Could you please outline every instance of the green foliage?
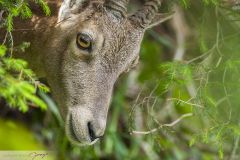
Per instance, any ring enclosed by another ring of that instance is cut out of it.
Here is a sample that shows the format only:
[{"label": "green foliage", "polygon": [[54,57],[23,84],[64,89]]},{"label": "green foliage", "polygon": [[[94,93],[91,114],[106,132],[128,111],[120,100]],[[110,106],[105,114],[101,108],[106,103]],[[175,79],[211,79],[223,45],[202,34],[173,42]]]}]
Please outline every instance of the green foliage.
[{"label": "green foliage", "polygon": [[[221,5],[219,4],[223,1],[219,0],[201,0],[201,2],[205,5],[215,5],[213,6]],[[185,8],[189,8],[190,7],[193,2],[194,4],[194,1],[192,0],[180,0],[180,4]]]},{"label": "green foliage", "polygon": [[168,90],[171,87],[175,85],[181,85],[186,84],[187,86],[189,82],[190,83],[192,79],[192,70],[191,65],[189,65],[179,62],[168,62],[160,65],[160,70],[161,68],[163,75],[162,73],[162,78],[161,78],[159,83],[161,83],[164,88],[164,91]]},{"label": "green foliage", "polygon": [[[219,8],[223,1],[201,1],[205,4],[200,7],[200,1],[181,1],[184,8],[188,8],[185,12],[186,18],[191,29],[197,31],[196,37],[191,37],[191,41],[199,43],[186,42],[192,44],[186,47],[185,59],[180,62],[163,62],[159,59],[162,55],[160,48],[155,42],[144,42],[141,59],[143,64],[139,78],[146,88],[142,89],[145,97],[137,97],[143,101],[133,106],[133,111],[140,107],[144,115],[144,122],[148,124],[144,128],[148,130],[161,126],[159,119],[163,121],[166,114],[168,119],[174,117],[173,119],[177,119],[176,115],[191,112],[195,114],[194,118],[185,125],[184,120],[181,125],[184,129],[174,129],[175,134],[171,136],[171,132],[167,131],[167,140],[158,141],[165,152],[170,151],[176,152],[176,148],[181,148],[181,145],[174,144],[171,140],[172,139],[181,143],[179,139],[175,137],[178,133],[181,136],[189,136],[188,143],[191,148],[190,151],[197,149],[202,154],[198,157],[208,157],[208,159],[226,159],[226,157],[235,156],[239,150],[239,122],[238,118],[240,110],[239,105],[239,67],[239,26],[239,14],[223,5]],[[177,155],[172,154],[171,158],[176,159],[189,159],[190,155],[186,156],[184,150],[178,149],[179,154],[187,157],[183,158],[176,158]],[[130,117],[131,123],[134,123],[134,112],[131,112]],[[162,127],[158,133],[163,139],[164,131]],[[130,131],[134,130],[135,125],[130,125]],[[215,153],[207,154],[206,150],[211,150]],[[157,34],[150,36],[156,40]],[[205,150],[199,148],[203,145]],[[166,158],[170,156],[165,154]],[[172,104],[168,101],[175,102]]]},{"label": "green foliage", "polygon": [[46,15],[50,15],[51,13],[51,12],[47,4],[44,0],[35,0],[35,2],[41,6]]},{"label": "green foliage", "polygon": [[[25,0],[0,0],[0,5],[1,11],[5,11],[5,18],[1,19],[1,27],[6,28],[7,32],[4,42],[0,46],[0,97],[5,99],[9,106],[18,108],[21,112],[27,112],[30,106],[39,106],[42,110],[46,110],[47,106],[41,99],[36,96],[37,88],[43,91],[48,92],[49,90],[46,86],[36,81],[36,77],[34,73],[29,69],[27,64],[24,60],[18,59],[13,58],[12,55],[14,51],[14,47],[24,52],[26,48],[30,47],[30,43],[24,42],[19,46],[16,47],[12,45],[14,40],[11,33],[13,29],[13,21],[14,17],[29,18],[32,16],[32,12],[29,7],[29,2]],[[48,15],[50,14],[50,10],[47,5],[43,0],[36,0],[35,2],[41,6],[46,14]],[[6,43],[7,39],[11,42],[10,44]]]},{"label": "green foliage", "polygon": [[[6,26],[8,32],[11,32],[13,28],[13,18],[19,16],[23,18],[29,18],[32,16],[32,12],[30,8],[29,7],[29,2],[26,0],[0,0],[0,6],[1,10],[2,10],[7,13],[7,17],[4,21],[4,26]],[[45,1],[43,0],[34,0],[35,2],[36,3],[40,5],[44,11],[46,15],[50,15],[50,10]]]},{"label": "green foliage", "polygon": [[[0,142],[0,150],[29,150],[43,150],[44,148],[43,144],[39,143],[36,139],[23,124],[9,120],[4,120],[0,119]],[[17,134],[19,136],[16,136],[16,132]]]},{"label": "green foliage", "polygon": [[28,111],[29,106],[28,108],[30,102],[31,102],[35,105],[39,106],[44,110],[47,108],[45,103],[36,96],[36,89],[40,86],[43,90],[45,89],[46,91],[46,87],[35,82],[35,76],[33,72],[29,69],[27,68],[27,64],[24,60],[11,58],[5,56],[7,50],[5,46],[0,46],[0,96],[4,98],[7,101],[10,106],[15,107],[19,107],[20,111],[24,112]]},{"label": "green foliage", "polygon": [[[53,117],[43,119],[50,123],[46,126],[41,128],[42,138],[51,144],[50,148],[56,147],[59,155],[59,159],[147,159],[172,159],[176,160],[195,159],[211,160],[216,159],[230,159],[240,153],[239,148],[240,129],[239,122],[240,69],[239,46],[240,39],[239,32],[239,14],[231,9],[224,6],[220,0],[185,0],[168,2],[181,4],[184,15],[190,34],[186,40],[184,60],[174,62],[173,58],[177,46],[170,26],[160,28],[148,32],[143,42],[141,53],[141,62],[136,82],[140,91],[134,96],[128,96],[128,77],[122,77],[121,81],[116,88],[108,118],[108,123],[106,133],[103,139],[92,147],[81,147],[70,145],[63,131],[55,128],[64,124],[56,106],[47,95],[41,92],[41,97],[49,104],[49,108],[58,122],[52,121]],[[27,64],[21,60],[11,59],[11,46],[0,45],[1,64],[0,69],[0,89],[6,90],[0,93],[12,106],[18,106],[22,111],[26,111],[30,102],[45,108],[42,102],[33,97],[37,87],[43,91],[49,91],[45,86],[35,81],[34,74],[27,68]],[[5,27],[11,30],[12,26],[12,20],[17,11],[11,9],[12,14],[4,21]],[[26,18],[32,14],[26,7],[21,7],[27,14],[23,15],[19,12],[21,17]],[[18,48],[23,51],[28,47],[30,43],[24,43]],[[134,131],[146,131],[145,134],[136,135]],[[156,31],[167,28],[165,35]],[[193,115],[182,119],[182,115]],[[43,6],[44,2],[34,1]],[[1,6],[3,1],[0,0]]]}]

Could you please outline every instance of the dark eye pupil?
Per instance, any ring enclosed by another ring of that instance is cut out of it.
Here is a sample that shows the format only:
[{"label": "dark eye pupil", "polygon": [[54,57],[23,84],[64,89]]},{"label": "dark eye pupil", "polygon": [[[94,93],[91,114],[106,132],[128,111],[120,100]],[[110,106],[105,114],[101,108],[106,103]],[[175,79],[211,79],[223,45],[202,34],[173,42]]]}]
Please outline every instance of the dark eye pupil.
[{"label": "dark eye pupil", "polygon": [[78,34],[77,39],[77,45],[80,49],[85,50],[90,50],[92,46],[91,45],[92,40],[91,37],[87,36],[89,35],[83,34]]},{"label": "dark eye pupil", "polygon": [[84,37],[80,37],[80,41],[83,43],[88,44],[89,42],[89,40]]}]

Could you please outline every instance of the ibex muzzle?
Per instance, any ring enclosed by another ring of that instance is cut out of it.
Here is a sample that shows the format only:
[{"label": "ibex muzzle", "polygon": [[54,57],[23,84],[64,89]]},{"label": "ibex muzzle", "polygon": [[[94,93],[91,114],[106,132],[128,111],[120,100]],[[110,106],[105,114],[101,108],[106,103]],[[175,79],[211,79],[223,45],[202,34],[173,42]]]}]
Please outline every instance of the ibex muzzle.
[{"label": "ibex muzzle", "polygon": [[[41,72],[45,74],[51,88],[54,97],[65,119],[66,125],[66,133],[71,142],[80,145],[86,145],[93,144],[99,137],[103,136],[105,130],[108,110],[114,84],[120,74],[132,67],[136,64],[139,54],[140,46],[145,30],[167,19],[164,15],[156,13],[160,4],[160,0],[148,0],[142,9],[131,15],[127,15],[127,8],[128,0],[64,0],[59,11],[57,24],[45,33],[38,33],[32,41],[31,52],[37,54],[34,58],[36,62],[32,64],[33,58],[28,58],[31,66],[36,70],[44,68]],[[33,54],[27,54],[33,57]]]}]

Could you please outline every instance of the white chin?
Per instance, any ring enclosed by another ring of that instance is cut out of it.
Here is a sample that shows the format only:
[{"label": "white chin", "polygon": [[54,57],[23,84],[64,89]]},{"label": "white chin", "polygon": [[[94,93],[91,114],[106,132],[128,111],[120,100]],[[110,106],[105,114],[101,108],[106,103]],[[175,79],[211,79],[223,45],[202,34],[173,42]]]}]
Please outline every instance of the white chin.
[{"label": "white chin", "polygon": [[77,141],[71,140],[70,138],[70,142],[75,145],[80,146],[89,146],[94,144],[100,139],[99,138],[95,139],[95,140],[91,142],[87,142],[81,143]]}]

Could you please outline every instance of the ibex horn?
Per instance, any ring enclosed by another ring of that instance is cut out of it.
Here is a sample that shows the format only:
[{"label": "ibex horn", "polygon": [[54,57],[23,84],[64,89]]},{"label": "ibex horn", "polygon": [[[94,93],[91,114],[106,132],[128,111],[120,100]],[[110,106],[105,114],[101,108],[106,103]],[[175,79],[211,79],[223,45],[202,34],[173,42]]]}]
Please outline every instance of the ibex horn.
[{"label": "ibex horn", "polygon": [[140,27],[145,28],[151,23],[158,11],[158,10],[161,5],[161,0],[148,0],[141,9],[131,16],[130,16],[129,20],[130,19],[136,23],[138,25],[140,25]]},{"label": "ibex horn", "polygon": [[129,0],[106,0],[105,5],[105,7],[111,10],[112,10],[114,15],[119,16],[119,13],[121,17],[126,17],[127,13],[127,7]]}]

